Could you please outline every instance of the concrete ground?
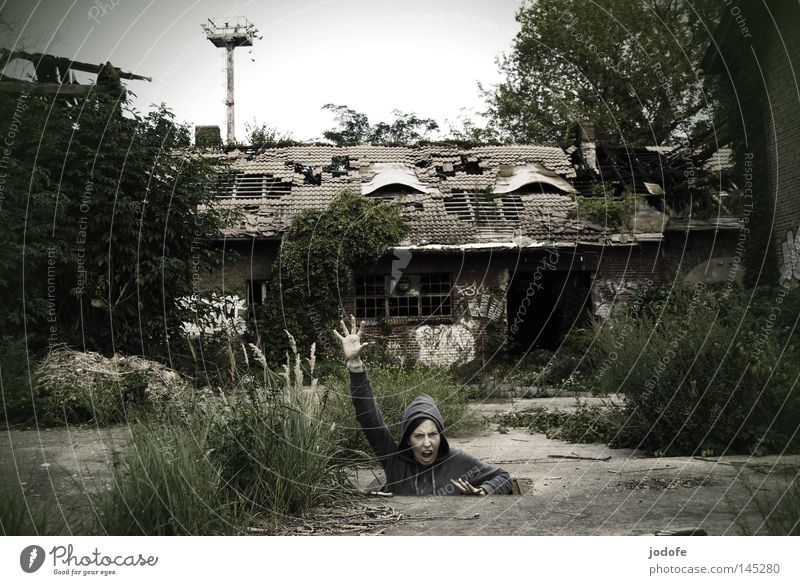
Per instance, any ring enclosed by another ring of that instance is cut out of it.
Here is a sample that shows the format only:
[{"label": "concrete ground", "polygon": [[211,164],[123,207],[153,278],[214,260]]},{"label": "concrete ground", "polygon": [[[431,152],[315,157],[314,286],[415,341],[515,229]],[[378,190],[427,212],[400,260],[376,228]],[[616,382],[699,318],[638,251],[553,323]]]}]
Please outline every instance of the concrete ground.
[{"label": "concrete ground", "polygon": [[[510,496],[420,498],[407,496],[386,498],[382,501],[403,515],[402,521],[386,529],[383,534],[582,535],[632,535],[700,528],[712,535],[758,533],[763,520],[751,497],[752,493],[777,499],[785,489],[787,475],[794,478],[800,469],[800,456],[694,458],[690,457],[654,458],[630,449],[610,449],[601,444],[572,444],[548,439],[541,433],[532,434],[522,429],[511,429],[505,435],[492,428],[484,436],[449,440],[451,445],[508,471],[517,482],[523,494]],[[539,406],[564,410],[576,407],[575,398],[544,398],[482,403],[474,407],[487,415]],[[359,480],[365,488],[379,471],[359,472]],[[600,403],[600,399],[590,399],[589,403]]]},{"label": "concrete ground", "polygon": [[[763,519],[756,510],[750,494],[777,500],[785,488],[787,477],[796,477],[800,468],[800,456],[694,458],[688,457],[653,458],[632,450],[610,449],[600,444],[568,444],[515,428],[502,435],[492,425],[483,435],[466,438],[449,438],[451,445],[510,472],[523,495],[475,497],[370,497],[367,504],[389,507],[401,517],[370,533],[405,535],[458,535],[462,534],[513,535],[633,535],[700,527],[711,535],[757,533]],[[81,484],[100,490],[107,485],[113,453],[128,441],[126,427],[95,428],[82,427],[19,431],[0,431],[0,471],[3,482],[23,482],[34,496],[56,504],[56,513],[64,517],[68,526],[77,526],[76,521],[87,512],[87,502],[79,494]],[[474,406],[483,414],[540,406],[568,408],[576,399],[544,398],[484,403]],[[359,469],[352,474],[361,488],[366,488],[381,473],[379,469]]]}]

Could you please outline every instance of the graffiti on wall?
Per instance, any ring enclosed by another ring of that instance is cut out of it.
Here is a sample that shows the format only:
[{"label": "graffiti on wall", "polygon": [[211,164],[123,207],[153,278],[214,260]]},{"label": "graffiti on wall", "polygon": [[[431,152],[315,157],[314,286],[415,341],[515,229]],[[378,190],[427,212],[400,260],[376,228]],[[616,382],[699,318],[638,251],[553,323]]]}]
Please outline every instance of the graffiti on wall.
[{"label": "graffiti on wall", "polygon": [[472,331],[475,323],[463,319],[454,324],[424,325],[417,327],[414,331],[415,340],[419,348],[418,361],[426,365],[432,365],[448,367],[456,363],[465,363],[473,360],[475,356],[475,336]]},{"label": "graffiti on wall", "polygon": [[603,282],[597,281],[593,289],[593,303],[594,315],[602,319],[606,319],[612,316],[613,311],[625,305],[628,297],[634,295],[642,287],[651,287],[654,281],[647,279],[640,282],[636,282],[620,280],[606,280]]},{"label": "graffiti on wall", "polygon": [[454,288],[459,295],[461,300],[460,307],[462,314],[474,319],[485,319],[491,321],[496,321],[502,319],[505,313],[505,307],[506,299],[504,294],[489,290],[483,283],[479,284],[473,281],[472,283],[465,285],[456,285]]},{"label": "graffiti on wall", "polygon": [[781,245],[782,251],[781,282],[790,281],[800,281],[800,226],[794,236],[791,230],[787,231],[786,237]]}]

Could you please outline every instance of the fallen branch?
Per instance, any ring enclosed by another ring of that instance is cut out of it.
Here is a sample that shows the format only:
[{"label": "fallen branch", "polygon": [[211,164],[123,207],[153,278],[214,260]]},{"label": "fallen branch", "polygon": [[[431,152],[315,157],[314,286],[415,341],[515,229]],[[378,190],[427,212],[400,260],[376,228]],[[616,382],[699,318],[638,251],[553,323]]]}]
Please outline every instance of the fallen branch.
[{"label": "fallen branch", "polygon": [[570,455],[548,455],[549,458],[580,460],[603,461],[607,461],[611,459],[611,456],[601,457],[578,456]]}]

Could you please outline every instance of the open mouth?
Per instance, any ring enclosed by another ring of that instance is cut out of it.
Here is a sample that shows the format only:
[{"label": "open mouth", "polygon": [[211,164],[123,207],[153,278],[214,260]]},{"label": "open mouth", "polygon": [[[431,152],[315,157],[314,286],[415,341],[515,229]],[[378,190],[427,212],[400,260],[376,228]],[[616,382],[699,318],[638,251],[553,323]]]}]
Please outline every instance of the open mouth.
[{"label": "open mouth", "polygon": [[424,459],[428,459],[432,457],[433,455],[433,451],[431,450],[426,450],[421,452],[421,454]]}]

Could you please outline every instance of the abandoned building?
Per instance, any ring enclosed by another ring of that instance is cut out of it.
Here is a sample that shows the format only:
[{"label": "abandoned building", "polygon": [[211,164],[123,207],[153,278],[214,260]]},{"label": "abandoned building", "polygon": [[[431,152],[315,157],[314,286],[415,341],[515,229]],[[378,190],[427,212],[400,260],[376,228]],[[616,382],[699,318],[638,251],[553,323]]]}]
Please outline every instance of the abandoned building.
[{"label": "abandoned building", "polygon": [[[531,145],[474,147],[296,146],[263,149],[249,154],[235,149],[224,154],[234,169],[216,200],[220,206],[240,206],[245,219],[220,237],[220,246],[238,252],[245,260],[225,263],[223,270],[204,276],[202,287],[238,295],[250,305],[263,303],[282,234],[295,214],[306,209],[322,210],[344,188],[374,199],[398,202],[409,227],[409,235],[376,264],[358,275],[343,298],[342,312],[367,320],[366,332],[399,359],[441,365],[492,358],[494,333],[505,336],[510,350],[523,352],[535,348],[557,349],[565,333],[587,313],[606,317],[638,288],[680,278],[721,282],[729,278],[736,234],[719,221],[700,223],[673,221],[664,202],[664,180],[635,170],[608,182],[622,181],[654,204],[642,205],[626,227],[615,230],[577,218],[575,194],[615,171],[610,152],[597,145],[590,126],[586,126],[572,149]],[[649,154],[658,162],[675,149],[656,148],[628,155],[623,168]]]}]

